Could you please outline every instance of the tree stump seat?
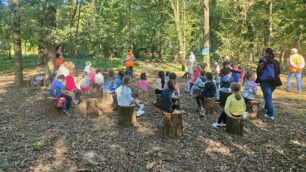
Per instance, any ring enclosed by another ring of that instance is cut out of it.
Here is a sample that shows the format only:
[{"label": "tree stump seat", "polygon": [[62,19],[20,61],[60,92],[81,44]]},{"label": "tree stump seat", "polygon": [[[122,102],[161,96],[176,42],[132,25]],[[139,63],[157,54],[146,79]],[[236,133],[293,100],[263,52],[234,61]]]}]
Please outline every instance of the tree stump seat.
[{"label": "tree stump seat", "polygon": [[224,107],[227,99],[231,94],[232,93],[228,93],[226,92],[220,91],[220,106],[223,107]]},{"label": "tree stump seat", "polygon": [[215,97],[210,98],[206,97],[208,98],[204,98],[203,105],[204,109],[205,109],[207,114],[216,114],[217,110],[217,105],[215,101]]},{"label": "tree stump seat", "polygon": [[183,131],[182,120],[182,112],[180,111],[175,110],[173,113],[164,112],[164,111],[162,112],[163,116],[163,121],[164,125],[163,132],[166,137],[174,138],[178,138],[182,136]]},{"label": "tree stump seat", "polygon": [[54,116],[55,115],[61,114],[63,109],[64,108],[58,108],[56,105],[56,98],[50,97],[46,97],[45,102],[45,106],[44,108],[45,114]]},{"label": "tree stump seat", "polygon": [[232,134],[234,134],[242,136],[243,132],[243,120],[242,116],[240,117],[235,117],[231,115],[227,115],[226,124],[226,132]]},{"label": "tree stump seat", "polygon": [[247,105],[246,110],[248,113],[248,118],[253,119],[255,119],[257,116],[259,109],[259,101],[257,100],[252,100],[248,102]]},{"label": "tree stump seat", "polygon": [[25,86],[29,88],[32,87],[32,80],[31,79],[28,79],[24,80],[24,82]]},{"label": "tree stump seat", "polygon": [[136,117],[135,106],[127,106],[129,107],[118,106],[118,115],[119,119],[118,122],[119,126],[124,127],[130,127],[135,126],[135,125],[137,121]]}]

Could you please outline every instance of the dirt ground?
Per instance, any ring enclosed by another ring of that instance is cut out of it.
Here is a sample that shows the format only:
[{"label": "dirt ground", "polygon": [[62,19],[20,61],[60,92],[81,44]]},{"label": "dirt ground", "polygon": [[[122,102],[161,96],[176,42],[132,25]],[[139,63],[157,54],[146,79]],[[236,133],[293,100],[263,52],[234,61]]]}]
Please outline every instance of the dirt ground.
[{"label": "dirt ground", "polygon": [[[284,86],[276,90],[274,94],[274,103],[277,115],[275,122],[265,121],[262,112],[257,119],[246,121],[244,125],[244,133],[242,137],[228,134],[222,129],[213,129],[210,124],[217,119],[218,115],[207,115],[202,118],[196,112],[196,102],[183,93],[181,99],[181,106],[187,113],[183,115],[183,137],[179,139],[172,139],[164,138],[161,132],[163,126],[161,112],[152,105],[154,98],[154,78],[156,74],[153,64],[147,64],[152,68],[142,68],[148,70],[150,85],[149,97],[145,109],[145,115],[138,119],[138,126],[131,128],[117,128],[117,111],[95,118],[85,118],[80,116],[75,112],[73,118],[63,114],[55,116],[48,114],[44,114],[44,90],[40,89],[27,88],[17,89],[12,84],[14,79],[12,74],[0,74],[0,171],[117,171],[258,171],[306,171],[306,82],[304,77],[304,90],[302,95],[298,95],[296,91],[288,93],[284,91]],[[25,72],[27,77],[40,71],[31,69]],[[179,83],[182,93],[186,80],[179,78]],[[259,98],[262,106],[262,98],[259,94]]]}]

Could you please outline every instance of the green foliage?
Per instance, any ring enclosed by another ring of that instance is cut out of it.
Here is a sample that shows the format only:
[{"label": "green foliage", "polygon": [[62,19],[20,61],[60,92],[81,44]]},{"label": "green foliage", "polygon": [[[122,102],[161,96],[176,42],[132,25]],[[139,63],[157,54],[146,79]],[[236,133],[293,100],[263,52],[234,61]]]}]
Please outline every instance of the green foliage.
[{"label": "green foliage", "polygon": [[[27,50],[31,48],[37,49],[41,42],[46,47],[46,35],[52,35],[57,45],[61,45],[66,56],[70,58],[89,56],[99,59],[115,56],[113,50],[118,49],[117,57],[121,57],[124,49],[128,47],[133,47],[137,58],[162,58],[170,61],[180,50],[176,27],[173,17],[173,12],[169,0],[110,0],[106,1],[94,0],[89,1],[83,0],[54,0],[50,1],[29,0],[21,2],[21,24],[22,40]],[[252,52],[254,57],[260,57],[266,43],[268,19],[267,12],[268,1],[258,0],[240,0],[226,1],[210,0],[210,14],[211,26],[210,37],[212,58],[218,60],[231,59],[237,62],[243,62],[248,60]],[[297,47],[302,52],[306,50],[305,20],[306,16],[303,1],[296,1],[279,0],[273,1],[272,28],[272,46],[279,55],[292,47]],[[201,57],[200,51],[203,46],[203,2],[194,0],[185,1],[175,0],[178,4],[183,30],[184,45],[187,52],[191,49],[196,50],[196,56]],[[12,49],[11,28],[11,9],[9,3],[0,3],[0,55],[9,56]],[[50,6],[55,7],[56,11],[56,28],[49,28],[48,21]],[[1,65],[7,68],[5,64]]]}]

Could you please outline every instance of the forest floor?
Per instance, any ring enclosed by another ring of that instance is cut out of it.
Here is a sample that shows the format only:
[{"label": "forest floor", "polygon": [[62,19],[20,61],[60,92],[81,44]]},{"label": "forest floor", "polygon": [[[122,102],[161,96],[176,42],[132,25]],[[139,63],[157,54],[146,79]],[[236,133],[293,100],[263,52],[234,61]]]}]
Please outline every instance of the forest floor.
[{"label": "forest floor", "polygon": [[[274,103],[277,115],[274,122],[264,120],[261,112],[256,120],[247,120],[244,125],[244,133],[242,137],[228,134],[222,129],[213,129],[210,124],[215,121],[219,114],[205,116],[201,118],[196,112],[196,102],[183,93],[181,98],[181,106],[187,113],[183,115],[183,137],[179,139],[169,139],[162,136],[161,131],[163,124],[160,111],[153,106],[154,97],[154,80],[158,69],[171,70],[178,70],[164,64],[142,63],[142,69],[148,73],[150,84],[149,96],[145,109],[145,115],[139,119],[136,127],[124,129],[117,127],[117,111],[95,118],[83,118],[76,113],[73,117],[64,115],[52,116],[44,114],[44,89],[26,88],[18,89],[13,86],[13,73],[0,74],[0,171],[131,171],[306,171],[306,89],[299,95],[294,91],[289,93],[285,91],[284,86],[277,89],[274,94]],[[25,70],[26,78],[42,71],[38,68]],[[183,92],[186,79],[178,79],[180,88]],[[259,93],[259,99],[262,106],[262,97]],[[303,84],[306,88],[306,82],[304,77]],[[286,76],[282,76],[284,84]],[[182,72],[177,74],[182,77]]]}]

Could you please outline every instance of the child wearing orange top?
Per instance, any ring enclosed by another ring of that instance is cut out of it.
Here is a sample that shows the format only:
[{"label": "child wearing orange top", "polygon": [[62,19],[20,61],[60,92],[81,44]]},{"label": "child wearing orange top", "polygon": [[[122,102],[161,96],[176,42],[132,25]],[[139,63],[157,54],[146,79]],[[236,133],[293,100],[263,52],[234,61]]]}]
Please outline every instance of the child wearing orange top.
[{"label": "child wearing orange top", "polygon": [[64,61],[62,57],[59,53],[56,53],[56,61],[55,62],[57,69],[63,64],[64,64]]}]

